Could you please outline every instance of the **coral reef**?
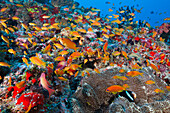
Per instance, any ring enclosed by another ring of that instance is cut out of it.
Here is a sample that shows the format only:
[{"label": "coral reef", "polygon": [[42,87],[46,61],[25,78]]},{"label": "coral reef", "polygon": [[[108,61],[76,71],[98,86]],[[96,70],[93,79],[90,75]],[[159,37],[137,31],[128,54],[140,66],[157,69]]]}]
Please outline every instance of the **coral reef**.
[{"label": "coral reef", "polygon": [[87,113],[136,112],[167,112],[169,109],[169,103],[170,97],[169,93],[170,87],[169,85],[170,81],[170,61],[169,46],[165,44],[164,39],[168,37],[169,33],[169,23],[163,24],[158,28],[153,28],[146,22],[139,21],[139,23],[134,21],[134,16],[137,11],[131,6],[132,12],[128,7],[119,13],[119,15],[113,15],[117,20],[110,21],[108,18],[100,17],[100,9],[79,7],[79,3],[69,0],[51,0],[51,4],[49,0],[12,0],[8,1],[2,1],[0,4],[0,52],[0,112],[5,113],[9,112],[13,113],[20,112],[25,112],[36,113],[41,112],[50,113],[54,112],[59,113],[67,113],[74,112]]}]

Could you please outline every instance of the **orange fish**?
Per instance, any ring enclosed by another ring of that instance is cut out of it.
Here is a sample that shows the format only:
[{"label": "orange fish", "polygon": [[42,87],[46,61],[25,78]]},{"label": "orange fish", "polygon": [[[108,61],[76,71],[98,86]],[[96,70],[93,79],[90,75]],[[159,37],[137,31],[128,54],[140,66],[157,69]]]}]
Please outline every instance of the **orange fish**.
[{"label": "orange fish", "polygon": [[128,84],[127,84],[123,84],[123,86],[125,89],[130,87],[129,86]]},{"label": "orange fish", "polygon": [[22,59],[24,63],[28,66],[29,66],[28,61],[24,56]]},{"label": "orange fish", "polygon": [[16,4],[16,6],[21,7],[22,7],[24,6],[20,4]]},{"label": "orange fish", "polygon": [[158,89],[153,90],[157,93],[164,93],[164,90]]},{"label": "orange fish", "polygon": [[91,24],[93,26],[100,26],[102,25],[98,22],[96,21]]},{"label": "orange fish", "polygon": [[95,68],[94,71],[98,73],[100,73],[99,69]]},{"label": "orange fish", "polygon": [[[34,23],[29,23],[30,26],[36,26],[36,24]],[[44,24],[43,25],[44,27]]]},{"label": "orange fish", "polygon": [[67,47],[71,49],[74,49],[76,52],[77,50],[76,44],[69,39],[67,38],[60,38],[59,40],[61,44],[62,44]]},{"label": "orange fish", "polygon": [[56,57],[54,60],[57,61],[61,61],[65,60],[65,58],[61,56]]},{"label": "orange fish", "polygon": [[89,32],[93,32],[93,30],[91,27],[89,28],[88,29]]},{"label": "orange fish", "polygon": [[155,84],[155,82],[153,80],[149,80],[144,83],[148,84]]},{"label": "orange fish", "polygon": [[87,63],[88,59],[84,59],[84,64]]},{"label": "orange fish", "polygon": [[23,46],[27,49],[28,49],[28,45],[25,43],[23,43]]},{"label": "orange fish", "polygon": [[2,25],[6,28],[7,28],[7,26],[5,22],[1,22]]},{"label": "orange fish", "polygon": [[90,73],[86,70],[87,75],[90,76]]},{"label": "orange fish", "polygon": [[43,51],[43,53],[48,53],[46,52],[50,51],[51,47],[50,43],[48,46],[47,45]]},{"label": "orange fish", "polygon": [[154,30],[153,33],[152,37],[155,37],[157,34],[156,30],[155,32]]},{"label": "orange fish", "polygon": [[164,42],[165,38],[164,40],[161,36],[160,39],[161,40],[159,41]]},{"label": "orange fish", "polygon": [[127,73],[127,76],[136,77],[134,76],[139,76],[139,75],[143,76],[143,73],[141,73],[137,71],[131,71]]},{"label": "orange fish", "polygon": [[150,65],[149,61],[147,60],[149,59],[146,59],[147,65],[148,67]]},{"label": "orange fish", "polygon": [[77,31],[73,31],[72,34],[72,36],[77,37],[81,37],[81,36]]},{"label": "orange fish", "polygon": [[112,55],[117,56],[121,54],[120,52],[116,51],[112,53]]},{"label": "orange fish", "polygon": [[15,16],[13,16],[12,19],[15,20],[19,20],[19,18]]},{"label": "orange fish", "polygon": [[159,71],[157,67],[158,66],[155,66],[152,62],[150,65],[152,68],[153,69],[156,71]]},{"label": "orange fish", "polygon": [[84,56],[79,52],[74,52],[68,57],[71,59],[75,59],[81,57],[79,56]]},{"label": "orange fish", "polygon": [[122,55],[127,59],[128,59],[127,54],[125,51],[122,51]]},{"label": "orange fish", "polygon": [[[122,22],[118,19],[116,20],[114,20],[110,23],[115,23],[120,24]],[[118,33],[117,31],[116,33]]]},{"label": "orange fish", "polygon": [[84,29],[80,29],[79,32],[86,33],[86,30]]},{"label": "orange fish", "polygon": [[124,11],[120,11],[119,13],[124,13],[126,11],[122,10]]},{"label": "orange fish", "polygon": [[105,34],[101,34],[107,38],[109,38],[109,35]]},{"label": "orange fish", "polygon": [[61,55],[65,55],[69,53],[68,51],[62,51],[57,54]]},{"label": "orange fish", "polygon": [[113,18],[118,18],[119,16],[120,15],[111,14],[115,17]]},{"label": "orange fish", "polygon": [[163,20],[170,20],[170,17],[168,17]]},{"label": "orange fish", "polygon": [[64,74],[64,70],[57,69],[54,71],[56,75],[63,75]]},{"label": "orange fish", "polygon": [[26,82],[24,81],[22,81],[15,84],[18,88],[20,88],[24,87],[24,86]]},{"label": "orange fish", "polygon": [[24,113],[29,113],[29,111],[30,111],[32,106],[31,105],[31,101],[29,105],[29,106],[26,112]]},{"label": "orange fish", "polygon": [[81,67],[81,65],[75,64],[71,64],[70,68],[74,70],[76,70],[76,69]]},{"label": "orange fish", "polygon": [[31,57],[30,60],[32,63],[38,65],[38,66],[42,66],[46,67],[46,63],[42,61],[39,57]]},{"label": "orange fish", "polygon": [[119,76],[115,75],[117,76],[113,76],[113,79],[119,79],[125,81],[123,80],[128,80],[128,78],[124,76]]},{"label": "orange fish", "polygon": [[9,44],[9,42],[8,38],[2,35],[1,36],[1,37],[5,42]]},{"label": "orange fish", "polygon": [[0,62],[0,66],[4,66],[9,67],[12,66],[7,63],[5,62]]},{"label": "orange fish", "polygon": [[16,55],[16,51],[12,50],[14,49],[9,49],[8,52],[12,54]]},{"label": "orange fish", "polygon": [[63,77],[58,77],[58,79],[64,81],[66,81],[69,80]]},{"label": "orange fish", "polygon": [[55,90],[49,88],[48,86],[50,85],[48,81],[47,81],[45,77],[45,73],[42,73],[40,77],[40,83],[43,87],[43,88],[47,89],[49,93],[49,98],[51,96],[54,91],[55,93]]},{"label": "orange fish", "polygon": [[79,71],[77,71],[74,76],[75,77],[78,75]]},{"label": "orange fish", "polygon": [[170,86],[166,86],[166,88],[169,92],[170,90]]},{"label": "orange fish", "polygon": [[141,68],[137,63],[134,65],[132,65],[132,69],[141,69]]},{"label": "orange fish", "polygon": [[27,31],[28,27],[26,24],[22,23],[20,24],[24,27],[22,28],[25,28]]},{"label": "orange fish", "polygon": [[134,13],[130,13],[131,17],[132,16],[136,15]]},{"label": "orange fish", "polygon": [[103,47],[103,49],[106,55],[106,51],[108,44],[108,42],[106,42]]},{"label": "orange fish", "polygon": [[32,44],[33,43],[31,39],[32,38],[28,38],[28,41]]},{"label": "orange fish", "polygon": [[114,94],[116,94],[117,92],[121,92],[126,89],[122,86],[118,85],[114,85],[109,87],[106,89],[106,92],[110,92]]},{"label": "orange fish", "polygon": [[85,75],[84,71],[83,73],[82,71],[82,77],[86,76]]},{"label": "orange fish", "polygon": [[1,12],[3,12],[7,10],[9,8],[2,8],[0,11]]},{"label": "orange fish", "polygon": [[147,22],[146,21],[146,25],[150,28],[150,24]]},{"label": "orange fish", "polygon": [[60,49],[64,49],[64,47],[58,43],[54,43],[55,46]]},{"label": "orange fish", "polygon": [[9,29],[12,33],[16,31],[12,28],[10,26],[9,28],[8,26],[8,31]]},{"label": "orange fish", "polygon": [[10,33],[9,30],[5,29],[5,31],[8,35]]},{"label": "orange fish", "polygon": [[9,87],[11,87],[12,79],[13,78],[9,77]]},{"label": "orange fish", "polygon": [[46,19],[51,17],[49,16],[44,16],[41,18],[45,18]]},{"label": "orange fish", "polygon": [[112,12],[113,11],[110,7],[109,10],[109,12]]},{"label": "orange fish", "polygon": [[124,69],[120,69],[119,71],[120,73],[124,73],[126,71]]}]

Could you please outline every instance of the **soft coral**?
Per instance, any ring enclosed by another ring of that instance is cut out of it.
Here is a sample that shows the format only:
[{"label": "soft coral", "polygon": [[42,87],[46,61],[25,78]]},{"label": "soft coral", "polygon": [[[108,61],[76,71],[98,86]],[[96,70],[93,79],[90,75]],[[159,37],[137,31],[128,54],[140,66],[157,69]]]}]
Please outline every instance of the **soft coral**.
[{"label": "soft coral", "polygon": [[20,97],[17,101],[16,105],[23,103],[24,107],[23,108],[24,110],[28,110],[28,107],[31,103],[31,108],[33,108],[35,106],[39,105],[43,105],[44,101],[44,99],[43,95],[36,93],[35,93],[31,92],[33,93],[28,93],[24,94],[21,96]]}]

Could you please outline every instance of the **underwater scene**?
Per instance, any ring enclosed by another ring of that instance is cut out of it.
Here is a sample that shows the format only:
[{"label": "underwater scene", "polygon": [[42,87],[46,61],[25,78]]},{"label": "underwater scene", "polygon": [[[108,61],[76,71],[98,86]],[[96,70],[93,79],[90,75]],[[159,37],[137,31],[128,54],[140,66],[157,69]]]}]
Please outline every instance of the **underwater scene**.
[{"label": "underwater scene", "polygon": [[0,113],[170,113],[170,13],[169,0],[0,0]]}]

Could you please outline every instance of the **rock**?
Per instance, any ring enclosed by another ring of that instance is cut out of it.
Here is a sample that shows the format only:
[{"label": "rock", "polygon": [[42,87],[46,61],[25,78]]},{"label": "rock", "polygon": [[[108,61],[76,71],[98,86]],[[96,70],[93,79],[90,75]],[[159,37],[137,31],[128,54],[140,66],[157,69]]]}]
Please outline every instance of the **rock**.
[{"label": "rock", "polygon": [[129,102],[127,99],[123,97],[120,97],[116,99],[109,107],[109,113],[115,113],[119,112],[124,113],[141,113],[141,110],[139,106],[138,106],[134,103]]}]

